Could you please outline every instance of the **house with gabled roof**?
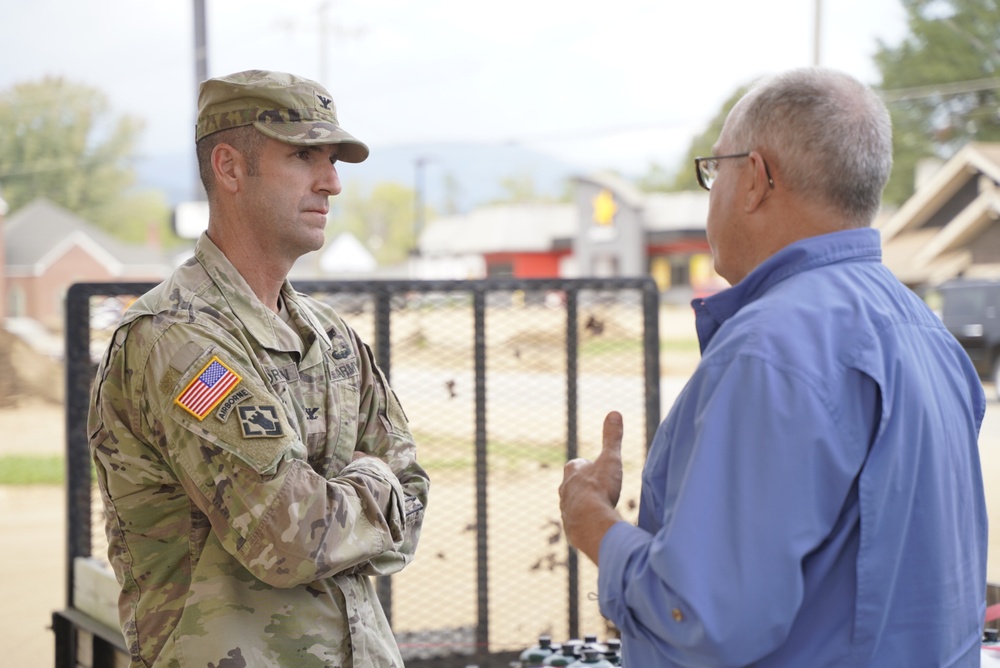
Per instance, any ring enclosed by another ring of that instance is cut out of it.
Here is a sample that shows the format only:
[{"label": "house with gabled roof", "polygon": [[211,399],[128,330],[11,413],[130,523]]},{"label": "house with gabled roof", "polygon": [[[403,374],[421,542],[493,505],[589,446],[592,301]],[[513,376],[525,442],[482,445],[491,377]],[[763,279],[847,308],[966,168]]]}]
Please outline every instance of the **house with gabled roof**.
[{"label": "house with gabled roof", "polygon": [[[5,200],[0,195],[0,299],[4,299],[6,294],[5,285],[5,273],[4,268],[5,248],[3,231],[5,228],[5,217],[9,208]],[[0,301],[0,327],[4,322],[6,313],[5,312],[4,303]]]},{"label": "house with gabled roof", "polygon": [[38,199],[8,216],[3,226],[2,271],[4,277],[3,308],[7,318],[29,318],[57,331],[62,325],[65,295],[70,285],[77,282],[160,281],[169,273],[170,263],[159,248],[123,243],[65,209],[45,199]]},{"label": "house with gabled roof", "polygon": [[918,187],[914,195],[879,227],[882,236],[884,264],[903,282],[913,288],[934,286],[953,278],[1000,278],[1000,225],[996,224],[1000,216],[1000,143],[973,143],[966,145]]}]

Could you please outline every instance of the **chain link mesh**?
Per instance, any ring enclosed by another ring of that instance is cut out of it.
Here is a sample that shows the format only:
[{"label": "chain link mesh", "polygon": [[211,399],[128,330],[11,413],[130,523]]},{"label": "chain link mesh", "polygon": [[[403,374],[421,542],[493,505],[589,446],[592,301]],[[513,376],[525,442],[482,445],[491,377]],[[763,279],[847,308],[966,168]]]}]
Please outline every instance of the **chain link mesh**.
[{"label": "chain link mesh", "polygon": [[[585,634],[615,635],[597,608],[597,570],[585,557],[573,558],[561,529],[557,491],[565,461],[574,453],[592,459],[601,449],[601,425],[607,411],[618,410],[624,417],[623,463],[626,483],[618,509],[633,522],[638,508],[640,474],[646,450],[649,409],[645,335],[651,325],[644,309],[644,287],[579,289],[565,280],[566,289],[526,284],[505,289],[429,289],[410,281],[402,289],[392,283],[358,292],[312,285],[307,292],[332,305],[375,351],[406,413],[418,448],[418,460],[431,476],[431,494],[420,544],[414,563],[378,586],[407,665],[466,665],[472,656],[480,660],[515,654],[544,634],[564,639]],[[99,294],[88,298],[90,377],[67,387],[88,388],[96,365],[122,312],[135,297]],[[91,486],[89,555],[106,560],[103,508],[96,486]]]}]

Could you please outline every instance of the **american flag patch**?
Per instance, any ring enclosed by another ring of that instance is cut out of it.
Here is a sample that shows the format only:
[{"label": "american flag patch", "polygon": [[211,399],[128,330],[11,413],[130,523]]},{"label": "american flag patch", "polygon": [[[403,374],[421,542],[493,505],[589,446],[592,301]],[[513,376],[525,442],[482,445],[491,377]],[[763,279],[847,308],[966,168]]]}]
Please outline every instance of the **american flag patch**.
[{"label": "american flag patch", "polygon": [[241,377],[220,361],[217,357],[213,356],[211,360],[175,399],[175,403],[183,408],[200,420],[204,419],[207,414],[225,398],[240,381]]}]

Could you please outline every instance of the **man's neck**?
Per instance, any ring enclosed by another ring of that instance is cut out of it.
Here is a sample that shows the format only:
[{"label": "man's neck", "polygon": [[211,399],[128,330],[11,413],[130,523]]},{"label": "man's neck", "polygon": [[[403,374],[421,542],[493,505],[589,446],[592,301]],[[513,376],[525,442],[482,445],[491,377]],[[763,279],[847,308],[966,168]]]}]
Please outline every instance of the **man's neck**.
[{"label": "man's neck", "polygon": [[211,227],[207,235],[233,265],[243,278],[253,292],[267,308],[277,313],[279,309],[279,301],[280,292],[291,266],[284,263],[273,253],[268,253],[242,237],[225,233],[225,227]]}]

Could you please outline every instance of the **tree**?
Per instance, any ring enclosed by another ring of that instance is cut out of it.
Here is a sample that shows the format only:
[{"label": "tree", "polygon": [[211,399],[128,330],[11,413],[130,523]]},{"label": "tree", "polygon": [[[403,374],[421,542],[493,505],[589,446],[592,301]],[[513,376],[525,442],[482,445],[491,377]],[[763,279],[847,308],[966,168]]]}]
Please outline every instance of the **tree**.
[{"label": "tree", "polygon": [[361,241],[375,257],[380,265],[396,264],[405,260],[416,245],[415,234],[415,191],[411,188],[394,182],[383,182],[375,185],[369,194],[359,189],[348,189],[332,201],[337,208],[331,228],[333,234],[347,230]]},{"label": "tree", "polygon": [[135,181],[132,163],[141,126],[139,120],[126,116],[114,118],[106,96],[97,89],[56,77],[46,77],[40,81],[17,84],[0,94],[0,186],[12,212],[39,197],[44,197],[117,236],[134,241],[145,239],[152,224],[163,234],[169,234],[169,214],[162,198],[150,193],[136,193],[131,190]]},{"label": "tree", "polygon": [[924,158],[948,159],[968,141],[1000,141],[1000,31],[1000,0],[901,0],[907,14],[909,35],[894,48],[881,42],[874,59],[882,78],[880,86],[892,116],[894,128],[894,170],[884,195],[886,203],[901,204],[914,192],[917,165]]},{"label": "tree", "polygon": [[694,158],[711,154],[713,146],[718,139],[726,119],[730,111],[749,88],[749,84],[740,87],[728,98],[703,132],[694,137],[685,156],[671,178],[663,167],[653,162],[646,174],[639,178],[636,185],[642,190],[649,192],[673,192],[699,189],[696,175],[694,171]]},{"label": "tree", "polygon": [[650,162],[645,174],[639,177],[636,181],[635,185],[641,190],[645,192],[671,192],[675,190],[674,184],[681,173],[671,173],[658,162]]},{"label": "tree", "polygon": [[173,231],[170,208],[163,193],[155,190],[145,190],[129,193],[108,203],[104,212],[106,224],[99,225],[121,240],[135,244],[151,243],[154,239],[165,247],[177,245],[182,242]]},{"label": "tree", "polygon": [[445,215],[456,215],[459,211],[459,207],[458,203],[461,197],[462,189],[460,182],[451,172],[446,172],[443,177],[442,181],[444,192],[444,199],[443,206]]},{"label": "tree", "polygon": [[530,173],[521,173],[507,176],[500,179],[500,186],[503,192],[500,196],[489,201],[488,204],[548,203],[567,201],[565,192],[558,196],[551,196],[540,193],[536,185],[534,176]]}]

